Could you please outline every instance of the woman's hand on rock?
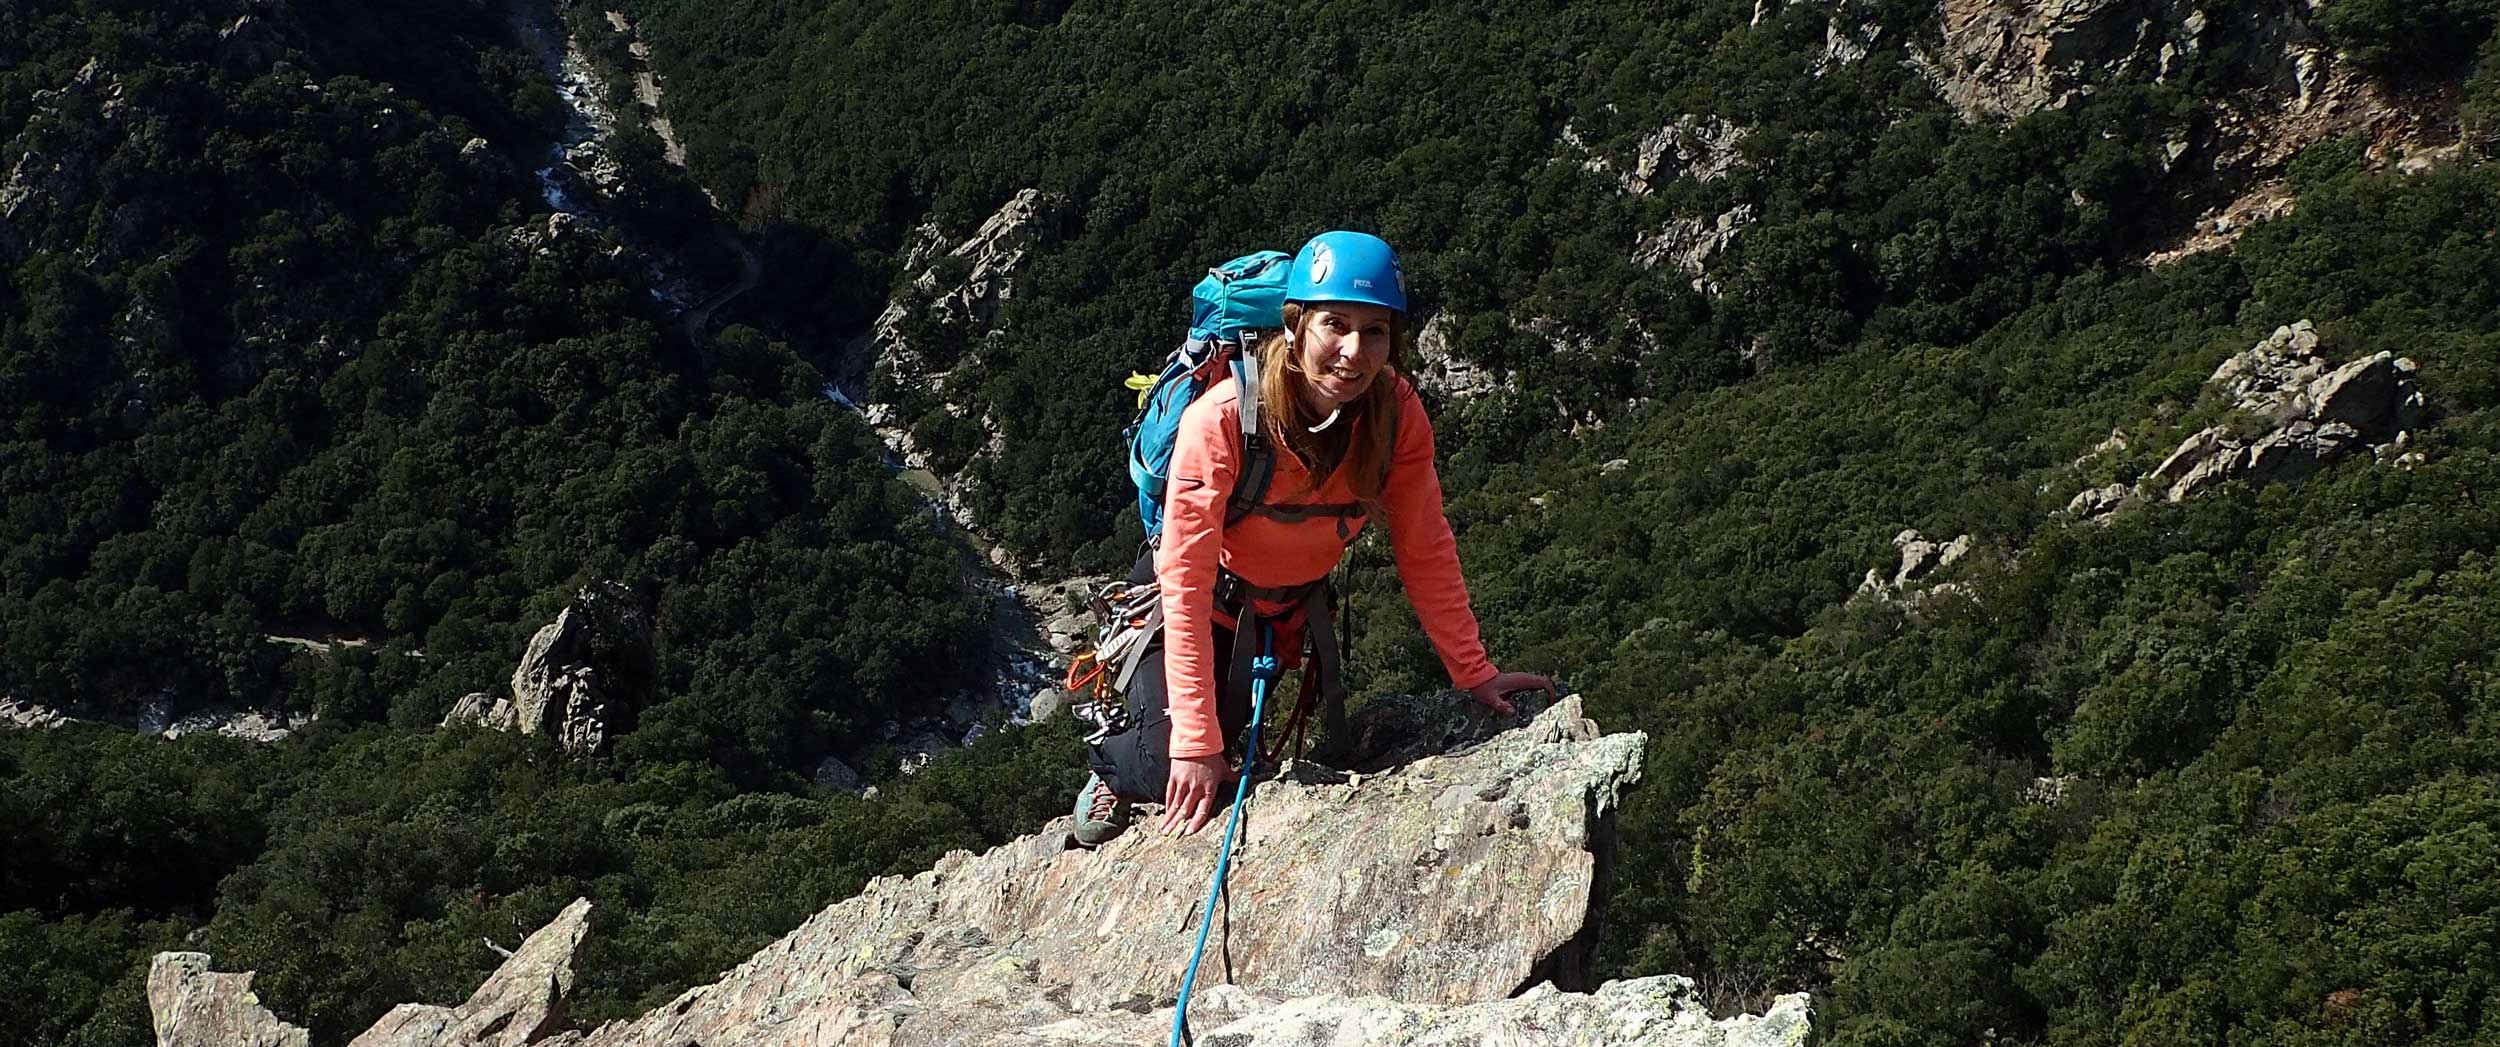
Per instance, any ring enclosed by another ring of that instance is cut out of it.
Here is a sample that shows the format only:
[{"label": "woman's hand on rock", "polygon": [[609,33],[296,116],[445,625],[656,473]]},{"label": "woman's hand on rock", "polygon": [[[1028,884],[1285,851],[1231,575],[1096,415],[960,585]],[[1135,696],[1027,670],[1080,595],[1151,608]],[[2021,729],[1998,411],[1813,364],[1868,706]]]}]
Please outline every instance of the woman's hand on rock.
[{"label": "woman's hand on rock", "polygon": [[1210,822],[1215,812],[1217,792],[1230,776],[1230,768],[1219,753],[1205,756],[1171,758],[1163,812],[1158,828],[1163,834],[1185,836],[1194,834]]},{"label": "woman's hand on rock", "polygon": [[1499,715],[1511,715],[1516,711],[1512,703],[1506,699],[1505,695],[1523,691],[1542,691],[1551,696],[1555,694],[1555,687],[1549,678],[1536,674],[1521,672],[1497,672],[1496,676],[1469,689],[1471,700]]}]

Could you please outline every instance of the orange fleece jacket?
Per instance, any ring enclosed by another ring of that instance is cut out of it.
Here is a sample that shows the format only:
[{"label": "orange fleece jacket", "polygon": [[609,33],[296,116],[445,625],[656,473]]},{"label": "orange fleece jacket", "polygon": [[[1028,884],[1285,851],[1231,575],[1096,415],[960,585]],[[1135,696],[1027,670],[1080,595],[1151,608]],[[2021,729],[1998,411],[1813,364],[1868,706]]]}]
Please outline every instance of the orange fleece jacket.
[{"label": "orange fleece jacket", "polygon": [[[1303,584],[1330,573],[1362,526],[1357,519],[1342,538],[1335,517],[1288,523],[1254,513],[1227,529],[1227,507],[1241,463],[1238,385],[1228,376],[1184,410],[1170,468],[1163,527],[1156,563],[1164,619],[1171,757],[1199,757],[1220,753],[1224,745],[1217,716],[1216,687],[1224,652],[1214,651],[1210,636],[1219,566],[1262,588]],[[1393,382],[1401,418],[1383,500],[1395,563],[1411,603],[1455,686],[1468,689],[1497,675],[1480,643],[1434,463],[1433,428],[1418,396],[1404,376],[1389,371],[1378,380]],[[1350,479],[1343,469],[1314,491],[1310,472],[1289,453],[1278,451],[1266,502],[1277,505],[1355,502]],[[1263,615],[1287,613],[1290,608],[1261,601]]]}]

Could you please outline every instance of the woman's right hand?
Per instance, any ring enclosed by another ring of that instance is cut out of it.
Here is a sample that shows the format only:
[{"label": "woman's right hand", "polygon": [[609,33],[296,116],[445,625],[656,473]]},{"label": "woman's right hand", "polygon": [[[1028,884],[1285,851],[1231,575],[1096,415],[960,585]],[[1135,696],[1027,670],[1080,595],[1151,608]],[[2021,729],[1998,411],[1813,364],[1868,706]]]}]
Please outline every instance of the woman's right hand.
[{"label": "woman's right hand", "polygon": [[1541,691],[1551,697],[1556,694],[1555,684],[1545,676],[1522,672],[1497,672],[1496,676],[1469,689],[1470,696],[1478,704],[1497,714],[1506,716],[1514,714],[1516,707],[1506,698],[1508,694],[1526,691]]},{"label": "woman's right hand", "polygon": [[1157,830],[1168,835],[1188,836],[1197,832],[1210,822],[1215,812],[1217,791],[1230,775],[1230,768],[1220,753],[1204,756],[1171,758],[1163,814]]}]

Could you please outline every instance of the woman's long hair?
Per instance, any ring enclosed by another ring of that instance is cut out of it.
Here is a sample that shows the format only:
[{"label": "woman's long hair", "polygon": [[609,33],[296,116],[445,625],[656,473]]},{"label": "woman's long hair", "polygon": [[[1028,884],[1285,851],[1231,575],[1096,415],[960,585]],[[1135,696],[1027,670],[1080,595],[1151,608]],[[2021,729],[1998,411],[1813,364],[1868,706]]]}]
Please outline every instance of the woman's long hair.
[{"label": "woman's long hair", "polygon": [[[1325,417],[1311,415],[1298,391],[1309,380],[1283,331],[1269,336],[1261,346],[1260,403],[1262,425],[1271,446],[1291,453],[1311,474],[1315,490],[1340,470],[1348,470],[1356,500],[1373,516],[1380,513],[1385,476],[1394,450],[1391,446],[1393,413],[1399,409],[1394,380],[1408,354],[1409,334],[1400,314],[1392,314],[1388,362],[1362,395],[1347,405],[1337,422],[1317,434],[1307,431]],[[1282,309],[1283,330],[1299,332],[1307,311],[1300,303],[1287,303]]]}]

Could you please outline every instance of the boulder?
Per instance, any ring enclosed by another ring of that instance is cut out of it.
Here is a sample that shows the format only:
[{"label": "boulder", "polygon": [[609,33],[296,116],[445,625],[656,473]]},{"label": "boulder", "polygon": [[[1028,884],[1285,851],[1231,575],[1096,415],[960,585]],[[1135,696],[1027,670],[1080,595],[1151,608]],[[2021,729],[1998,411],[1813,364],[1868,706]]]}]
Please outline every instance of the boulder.
[{"label": "boulder", "polygon": [[856,770],[837,758],[829,757],[819,762],[812,777],[813,784],[821,788],[858,795],[864,782]]},{"label": "boulder", "polygon": [[[879,878],[709,984],[641,1017],[588,1032],[555,1032],[582,903],[524,947],[462,1009],[401,1008],[351,1047],[450,1047],[480,1042],[479,1023],[506,1012],[489,1043],[595,1047],[1112,1044],[1161,1043],[1170,1028],[1183,965],[1203,919],[1214,921],[1190,1012],[1198,1043],[1234,1045],[1391,1044],[1800,1044],[1810,1031],[1805,995],[1782,996],[1765,1014],[1713,1022],[1687,979],[1668,976],[1590,986],[1588,965],[1609,870],[1614,806],[1640,775],[1643,735],[1601,735],[1572,698],[1537,713],[1491,718],[1451,696],[1376,699],[1357,714],[1346,771],[1297,762],[1260,784],[1246,813],[1225,903],[1200,912],[1220,831],[1178,840],[1135,830],[1095,852],[1070,848],[1066,820],[978,856],[958,851],[916,876]],[[547,989],[513,1002],[502,988],[526,983]]]},{"label": "boulder", "polygon": [[2123,483],[2114,483],[2100,488],[2086,490],[2073,497],[2065,508],[2066,513],[2088,519],[2106,517],[2119,511],[2136,498],[2134,486]]},{"label": "boulder", "polygon": [[61,727],[76,722],[75,718],[49,707],[12,696],[0,696],[0,726],[41,729]]},{"label": "boulder", "polygon": [[586,585],[556,620],[536,633],[511,678],[509,694],[486,706],[482,692],[465,696],[446,716],[443,727],[467,722],[524,734],[553,736],[567,752],[587,754],[601,748],[610,733],[648,701],[656,672],[653,623],[632,592],[613,582]]},{"label": "boulder", "polygon": [[[2409,466],[2420,461],[2419,452],[2409,451],[2414,432],[2431,421],[2431,411],[2418,385],[2416,363],[2384,351],[2337,366],[2320,356],[2321,336],[2307,319],[2278,328],[2265,339],[2219,364],[2206,385],[2241,420],[2204,427],[2184,439],[2155,467],[2133,485],[2122,483],[2082,492],[2070,499],[2066,512],[2087,519],[2102,519],[2155,495],[2177,503],[2237,479],[2259,484],[2299,482],[2332,463],[2366,450],[2376,459]],[[2122,433],[2076,461],[2079,467],[2107,450],[2123,449]]]}]

